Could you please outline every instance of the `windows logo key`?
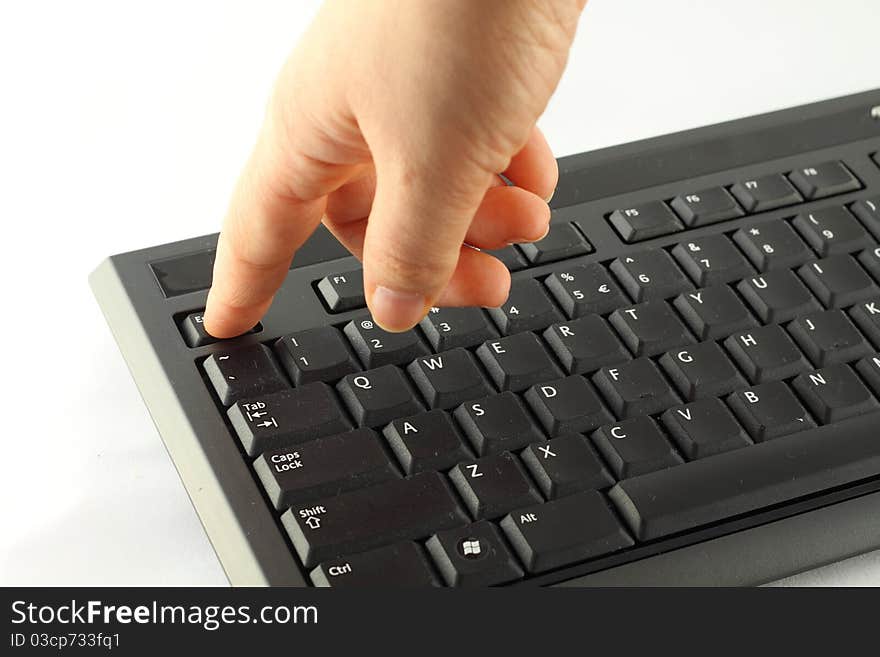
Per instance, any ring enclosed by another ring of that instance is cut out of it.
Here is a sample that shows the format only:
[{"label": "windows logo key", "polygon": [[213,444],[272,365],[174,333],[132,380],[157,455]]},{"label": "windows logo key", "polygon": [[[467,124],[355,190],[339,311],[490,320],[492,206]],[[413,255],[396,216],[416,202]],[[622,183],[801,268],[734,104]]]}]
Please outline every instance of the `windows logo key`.
[{"label": "windows logo key", "polygon": [[479,540],[474,538],[464,538],[459,543],[459,550],[462,555],[467,558],[479,558],[482,554],[482,547]]}]

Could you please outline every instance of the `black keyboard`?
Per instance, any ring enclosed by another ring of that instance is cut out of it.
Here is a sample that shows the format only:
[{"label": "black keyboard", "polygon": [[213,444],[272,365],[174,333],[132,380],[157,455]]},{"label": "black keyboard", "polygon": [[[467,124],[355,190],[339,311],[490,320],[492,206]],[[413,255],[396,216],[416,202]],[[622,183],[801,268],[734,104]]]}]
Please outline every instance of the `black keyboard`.
[{"label": "black keyboard", "polygon": [[510,297],[500,309],[434,308],[415,330],[393,335],[379,328],[366,311],[359,264],[322,228],[297,255],[284,285],[261,324],[240,338],[215,342],[201,325],[217,235],[203,237],[111,257],[92,276],[93,289],[232,584],[341,586],[472,586],[530,584],[735,584],[767,581],[880,546],[880,168],[880,90],[562,159],[550,233],[539,243],[513,246],[496,253],[514,274]]}]

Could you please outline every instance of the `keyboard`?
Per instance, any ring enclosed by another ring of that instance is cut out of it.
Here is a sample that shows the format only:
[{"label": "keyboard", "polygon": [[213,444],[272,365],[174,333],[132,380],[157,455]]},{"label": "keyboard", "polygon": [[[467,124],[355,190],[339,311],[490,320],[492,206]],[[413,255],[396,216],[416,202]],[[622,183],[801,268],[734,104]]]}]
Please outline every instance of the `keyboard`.
[{"label": "keyboard", "polygon": [[217,342],[201,324],[217,238],[215,234],[110,257],[90,277],[94,292],[231,583],[306,586],[415,586],[757,584],[880,547],[880,220],[880,95],[879,90],[561,159],[549,234],[538,243],[511,246],[494,254],[513,272],[510,297],[500,308],[433,308],[419,326],[405,333],[387,334],[372,321],[364,301],[360,264],[321,228],[293,259],[288,277],[261,323],[239,338]]}]

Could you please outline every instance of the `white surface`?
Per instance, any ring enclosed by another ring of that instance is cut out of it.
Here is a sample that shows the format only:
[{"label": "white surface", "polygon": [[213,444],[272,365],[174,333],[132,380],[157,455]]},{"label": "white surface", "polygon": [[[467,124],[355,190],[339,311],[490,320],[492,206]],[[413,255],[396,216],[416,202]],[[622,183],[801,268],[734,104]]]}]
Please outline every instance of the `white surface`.
[{"label": "white surface", "polygon": [[[228,193],[252,142],[274,73],[318,4],[299,0],[219,2],[80,2],[4,2],[0,8],[0,207],[4,317],[2,332],[3,455],[0,459],[0,584],[225,584],[225,578],[86,284],[87,273],[109,254],[216,231]],[[569,68],[541,124],[558,154],[570,153],[880,86],[877,64],[877,0],[755,0],[727,2],[593,0],[584,16]],[[786,583],[880,585],[880,552],[798,577]]]}]

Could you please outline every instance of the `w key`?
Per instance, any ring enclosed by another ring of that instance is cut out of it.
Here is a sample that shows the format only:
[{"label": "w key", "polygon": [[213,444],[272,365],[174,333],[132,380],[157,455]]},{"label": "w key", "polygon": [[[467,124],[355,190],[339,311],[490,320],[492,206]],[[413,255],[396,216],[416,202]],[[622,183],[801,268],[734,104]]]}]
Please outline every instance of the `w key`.
[{"label": "w key", "polygon": [[418,358],[409,365],[407,370],[421,392],[430,407],[446,409],[456,406],[468,400],[487,395],[493,391],[483,376],[470,352],[462,348],[458,348],[439,354]]}]

